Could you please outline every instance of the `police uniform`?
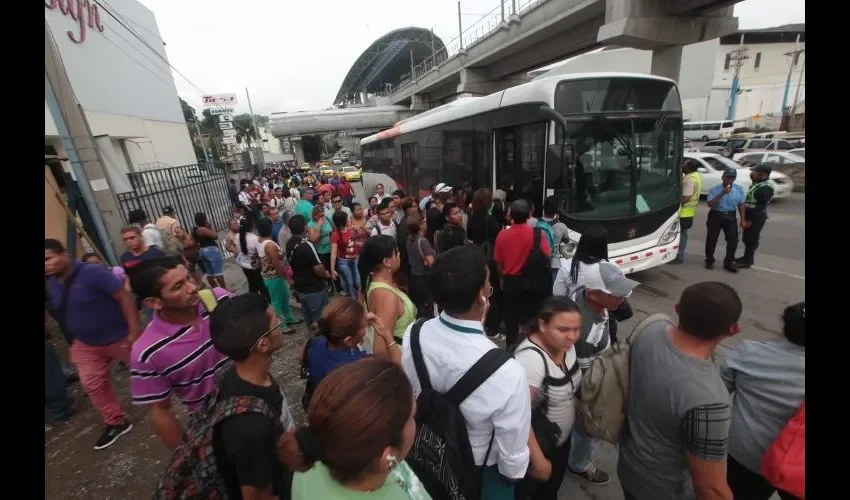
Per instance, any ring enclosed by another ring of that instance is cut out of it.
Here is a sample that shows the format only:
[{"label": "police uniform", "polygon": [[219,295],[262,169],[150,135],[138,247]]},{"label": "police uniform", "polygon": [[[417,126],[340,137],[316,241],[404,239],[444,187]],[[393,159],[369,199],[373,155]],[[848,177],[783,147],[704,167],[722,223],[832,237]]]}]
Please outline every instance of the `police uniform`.
[{"label": "police uniform", "polygon": [[[710,208],[707,218],[707,230],[705,248],[705,267],[712,270],[714,263],[714,255],[720,232],[723,231],[726,242],[726,253],[724,259],[724,268],[732,272],[738,272],[733,265],[738,242],[738,227],[737,214],[738,206],[743,204],[746,196],[742,188],[739,185],[732,183],[730,192],[722,196],[716,205]],[[707,197],[708,201],[715,200],[723,191],[724,187],[722,183],[711,188]],[[724,178],[737,177],[737,170],[729,169],[723,174]]]},{"label": "police uniform", "polygon": [[[751,225],[743,230],[742,241],[746,247],[743,257],[735,260],[735,266],[742,268],[748,268],[754,264],[754,256],[759,244],[760,234],[768,217],[767,208],[774,195],[774,188],[767,179],[753,184],[747,192],[745,199],[745,207],[746,219]],[[769,176],[771,171],[770,167],[762,165],[753,168],[753,171],[761,171]]]}]

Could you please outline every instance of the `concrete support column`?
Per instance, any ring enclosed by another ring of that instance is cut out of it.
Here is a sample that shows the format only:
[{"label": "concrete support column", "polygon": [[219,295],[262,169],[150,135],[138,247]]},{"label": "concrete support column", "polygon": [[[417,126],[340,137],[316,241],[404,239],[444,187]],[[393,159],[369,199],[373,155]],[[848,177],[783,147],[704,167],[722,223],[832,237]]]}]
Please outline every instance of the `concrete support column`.
[{"label": "concrete support column", "polygon": [[675,46],[660,47],[652,50],[651,69],[651,74],[668,78],[678,82],[680,75],[682,56],[682,45],[673,45]]},{"label": "concrete support column", "polygon": [[415,94],[411,96],[411,102],[410,109],[413,111],[424,111],[430,108],[430,100],[427,95],[419,94]]},{"label": "concrete support column", "polygon": [[302,138],[299,136],[295,136],[290,138],[290,142],[292,149],[292,153],[298,165],[299,165],[305,162],[305,158],[303,148]]},{"label": "concrete support column", "polygon": [[492,92],[493,85],[489,80],[489,76],[479,70],[465,68],[460,71],[460,82],[457,88],[457,94],[469,94],[475,96],[479,96],[486,95]]}]

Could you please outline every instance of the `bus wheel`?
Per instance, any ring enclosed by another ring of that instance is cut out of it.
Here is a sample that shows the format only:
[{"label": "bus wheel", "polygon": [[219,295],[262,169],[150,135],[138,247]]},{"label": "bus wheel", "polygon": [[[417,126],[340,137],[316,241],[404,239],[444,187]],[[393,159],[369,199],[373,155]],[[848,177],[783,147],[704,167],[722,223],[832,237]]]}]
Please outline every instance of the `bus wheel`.
[{"label": "bus wheel", "polygon": [[709,140],[708,136],[703,135],[701,139],[703,142],[707,142]]}]

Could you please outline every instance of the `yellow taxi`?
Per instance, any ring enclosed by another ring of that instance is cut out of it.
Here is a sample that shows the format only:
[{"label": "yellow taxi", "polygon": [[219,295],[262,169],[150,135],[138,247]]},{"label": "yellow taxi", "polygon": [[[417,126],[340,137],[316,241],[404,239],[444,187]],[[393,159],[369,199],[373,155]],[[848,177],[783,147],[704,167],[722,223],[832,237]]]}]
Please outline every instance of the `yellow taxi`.
[{"label": "yellow taxi", "polygon": [[309,172],[311,169],[312,168],[310,164],[308,163],[302,163],[300,167],[300,170],[303,172]]},{"label": "yellow taxi", "polygon": [[361,170],[356,167],[352,166],[345,166],[338,170],[341,177],[342,175],[348,182],[355,181],[361,181],[362,179]]},{"label": "yellow taxi", "polygon": [[324,163],[320,166],[319,173],[322,175],[326,177],[330,177],[332,176],[334,172],[334,168],[329,165],[325,165]]}]

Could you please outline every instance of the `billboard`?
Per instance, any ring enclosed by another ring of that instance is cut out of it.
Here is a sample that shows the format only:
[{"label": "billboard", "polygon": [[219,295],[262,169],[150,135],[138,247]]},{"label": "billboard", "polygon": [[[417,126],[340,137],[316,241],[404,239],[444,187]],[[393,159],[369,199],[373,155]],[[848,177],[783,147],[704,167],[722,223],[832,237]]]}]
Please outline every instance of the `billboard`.
[{"label": "billboard", "polygon": [[226,94],[222,94],[206,95],[202,96],[202,101],[205,108],[208,108],[220,106],[232,106],[238,103],[236,93],[228,93]]}]

